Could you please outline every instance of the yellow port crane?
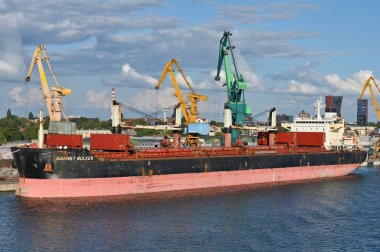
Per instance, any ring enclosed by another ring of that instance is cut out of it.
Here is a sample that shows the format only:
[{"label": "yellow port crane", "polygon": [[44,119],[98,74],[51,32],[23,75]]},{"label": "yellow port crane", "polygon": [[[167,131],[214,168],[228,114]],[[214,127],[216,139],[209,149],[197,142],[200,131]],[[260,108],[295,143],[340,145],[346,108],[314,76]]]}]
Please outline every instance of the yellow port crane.
[{"label": "yellow port crane", "polygon": [[362,91],[358,99],[362,99],[367,88],[369,89],[371,96],[376,112],[379,123],[380,121],[380,112],[377,100],[376,99],[375,94],[372,88],[372,83],[376,88],[379,93],[380,93],[380,89],[373,76],[372,76],[368,78],[364,84]]},{"label": "yellow port crane", "polygon": [[[31,75],[36,63],[38,68],[42,87],[44,97],[43,98],[45,101],[50,119],[50,122],[61,122],[62,118],[61,113],[63,113],[62,98],[63,96],[67,96],[71,94],[71,89],[62,88],[58,82],[51,66],[49,58],[46,54],[46,49],[44,45],[40,44],[35,51],[33,55],[32,59],[25,81],[28,82],[30,81]],[[55,87],[52,87],[50,92],[48,81],[47,81],[45,72],[43,66],[43,60],[47,63],[49,69],[55,83]]]},{"label": "yellow port crane", "polygon": [[[198,110],[197,105],[199,100],[205,101],[208,99],[207,96],[196,94],[183,72],[178,63],[177,59],[170,59],[166,64],[163,71],[161,76],[155,88],[158,90],[168,72],[170,74],[173,85],[183,114],[185,119],[186,124],[195,123],[197,118]],[[191,91],[191,93],[188,93],[187,96],[190,101],[190,111],[188,111],[187,104],[183,97],[177,81],[175,75],[174,76],[173,64],[175,65],[183,78],[185,82]]]},{"label": "yellow port crane", "polygon": [[[375,94],[372,88],[372,84],[374,85],[378,92],[379,93],[380,93],[380,89],[373,76],[370,76],[365,82],[361,93],[358,99],[358,100],[362,99],[364,95],[366,90],[369,89],[371,95],[372,101],[374,105],[376,112],[379,123],[380,121],[380,112],[377,100],[376,99]],[[380,152],[380,140],[378,140],[374,146],[374,151],[372,154],[371,158],[379,158]]]},{"label": "yellow port crane", "polygon": [[[169,73],[175,90],[178,101],[185,119],[186,125],[188,126],[197,122],[198,104],[199,100],[204,101],[208,100],[207,96],[196,94],[182,70],[179,65],[177,59],[170,59],[166,64],[163,71],[161,76],[155,88],[155,89],[159,89],[167,73]],[[190,103],[190,109],[188,110],[187,102],[184,99],[175,76],[174,73],[173,64],[176,66],[182,77],[189,88],[191,92],[187,94],[187,98],[189,99]],[[191,134],[189,133],[186,139],[186,144],[190,146],[199,146],[199,137],[195,134]]]}]

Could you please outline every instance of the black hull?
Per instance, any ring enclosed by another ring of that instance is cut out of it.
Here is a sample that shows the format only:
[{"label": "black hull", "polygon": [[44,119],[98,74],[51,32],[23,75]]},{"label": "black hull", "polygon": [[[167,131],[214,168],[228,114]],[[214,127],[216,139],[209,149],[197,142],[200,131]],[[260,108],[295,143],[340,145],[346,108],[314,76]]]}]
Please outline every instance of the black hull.
[{"label": "black hull", "polygon": [[259,169],[314,166],[342,165],[349,164],[361,164],[366,158],[366,151],[339,152],[323,152],[298,154],[300,153],[278,154],[237,155],[231,156],[163,158],[138,159],[124,160],[100,160],[95,157],[86,149],[74,150],[38,149],[28,148],[13,148],[14,159],[19,169],[19,174],[21,178],[45,179],[65,179],[88,178],[106,178],[139,176],[195,173]]}]

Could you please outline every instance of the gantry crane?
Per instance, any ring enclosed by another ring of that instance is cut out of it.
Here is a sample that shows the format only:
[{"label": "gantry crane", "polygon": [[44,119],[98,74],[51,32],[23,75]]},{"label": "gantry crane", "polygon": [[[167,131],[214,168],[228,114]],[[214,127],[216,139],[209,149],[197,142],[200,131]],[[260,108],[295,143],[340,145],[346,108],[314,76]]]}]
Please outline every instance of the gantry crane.
[{"label": "gantry crane", "polygon": [[[231,43],[230,36],[232,36],[232,33],[228,31],[225,31],[220,41],[218,62],[217,73],[215,78],[216,82],[220,80],[220,72],[224,61],[227,92],[227,101],[225,104],[225,127],[233,126],[242,125],[244,126],[246,118],[250,116],[252,112],[250,107],[245,103],[244,91],[247,87],[247,84],[244,79],[242,75],[239,71],[236,59],[234,53],[234,47]],[[231,55],[233,67],[233,71],[232,71],[230,62],[229,53]]]},{"label": "gantry crane", "polygon": [[375,94],[372,88],[372,83],[376,88],[378,92],[379,93],[380,93],[380,89],[373,76],[372,76],[368,78],[364,84],[362,91],[358,99],[362,99],[367,88],[369,89],[371,96],[376,112],[379,123],[380,121],[380,112],[377,100],[376,99]]},{"label": "gantry crane", "polygon": [[[202,126],[192,127],[197,123],[198,107],[198,101],[207,101],[207,96],[202,95],[195,93],[189,82],[183,72],[178,63],[177,59],[170,59],[166,64],[163,71],[161,76],[155,88],[158,90],[168,72],[169,73],[176,93],[177,98],[187,126],[187,131],[186,144],[190,146],[199,146],[199,139],[198,134],[209,134],[209,124],[200,125]],[[188,104],[184,99],[175,76],[173,68],[173,64],[176,66],[182,77],[189,88],[191,92],[187,94],[187,98],[189,99],[190,103],[190,109],[188,109]],[[208,128],[208,130],[204,130],[204,128]]]},{"label": "gantry crane", "polygon": [[[61,122],[62,118],[61,114],[63,113],[62,98],[63,96],[67,96],[71,94],[71,89],[62,88],[59,84],[54,73],[50,63],[49,58],[46,54],[46,50],[43,44],[40,44],[35,51],[33,55],[32,59],[25,81],[28,82],[30,81],[31,75],[36,63],[38,68],[42,87],[44,97],[43,98],[45,101],[50,119],[50,122]],[[50,92],[48,81],[47,81],[45,72],[43,66],[43,60],[47,63],[49,69],[55,83],[55,87],[52,87]]]}]

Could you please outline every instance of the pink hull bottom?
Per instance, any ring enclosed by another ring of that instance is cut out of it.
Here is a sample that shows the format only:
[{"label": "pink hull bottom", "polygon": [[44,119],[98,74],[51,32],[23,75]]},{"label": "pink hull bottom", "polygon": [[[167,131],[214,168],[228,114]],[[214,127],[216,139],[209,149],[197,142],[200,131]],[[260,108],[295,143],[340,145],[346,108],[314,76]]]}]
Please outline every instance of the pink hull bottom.
[{"label": "pink hull bottom", "polygon": [[20,178],[16,195],[23,197],[36,198],[53,198],[76,197],[104,196],[134,194],[205,188],[240,185],[257,184],[273,182],[282,182],[308,179],[332,177],[343,176],[348,174],[357,168],[361,164],[348,164],[344,165],[309,166],[268,169],[241,170],[235,171],[211,172],[183,174],[161,175],[130,177],[104,178],[80,179],[32,179]]}]

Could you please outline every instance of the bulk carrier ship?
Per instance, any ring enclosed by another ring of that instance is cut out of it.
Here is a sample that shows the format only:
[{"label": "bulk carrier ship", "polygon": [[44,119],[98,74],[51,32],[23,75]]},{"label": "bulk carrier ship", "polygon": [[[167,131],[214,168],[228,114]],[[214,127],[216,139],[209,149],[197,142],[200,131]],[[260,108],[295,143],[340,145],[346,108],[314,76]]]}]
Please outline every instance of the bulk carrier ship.
[{"label": "bulk carrier ship", "polygon": [[[82,136],[72,133],[73,125],[69,122],[61,122],[61,97],[71,94],[71,90],[64,89],[59,86],[50,66],[49,68],[57,85],[50,93],[42,65],[42,60],[50,64],[43,45],[39,46],[35,52],[26,80],[29,80],[34,64],[38,63],[44,95],[50,118],[49,133],[44,138],[42,124],[42,113],[40,113],[39,147],[12,147],[13,157],[19,171],[19,185],[16,191],[17,196],[33,198],[50,198],[104,196],[147,193],[229,186],[289,181],[342,176],[347,175],[358,167],[366,158],[366,153],[353,146],[349,149],[332,149],[325,145],[326,132],[277,132],[274,128],[259,133],[257,142],[252,146],[245,145],[240,141],[232,141],[233,130],[246,122],[247,115],[251,115],[251,108],[245,103],[244,92],[247,84],[238,70],[229,37],[233,34],[225,32],[220,42],[218,68],[216,80],[220,80],[219,76],[223,61],[225,64],[226,82],[228,97],[224,111],[224,146],[212,147],[199,146],[199,135],[207,134],[210,126],[198,120],[197,104],[199,100],[206,101],[207,97],[195,93],[175,59],[168,62],[156,87],[158,89],[166,73],[170,73],[180,106],[176,111],[182,111],[185,121],[186,146],[180,143],[182,126],[173,127],[173,141],[163,140],[160,148],[148,148],[140,149],[133,146],[128,135],[120,134],[121,114],[119,103],[113,100],[112,118],[113,134],[91,134],[89,148],[84,148]],[[191,103],[189,111],[187,103],[183,99],[173,73],[172,65],[176,66],[192,92],[187,95]],[[228,54],[232,54],[233,69],[229,64]],[[176,122],[180,122],[182,117],[180,113],[176,113]]]},{"label": "bulk carrier ship", "polygon": [[323,145],[324,133],[298,132],[296,133],[264,133],[259,135],[258,146],[174,148],[156,148],[140,150],[133,148],[127,135],[118,134],[104,135],[91,135],[90,149],[82,148],[81,136],[70,135],[62,135],[54,140],[55,144],[71,145],[68,149],[64,149],[51,146],[47,148],[15,147],[11,149],[20,174],[19,184],[16,194],[23,197],[42,198],[104,196],[160,192],[168,191],[277,182],[343,176],[348,174],[357,168],[366,158],[366,152],[354,149],[348,150],[327,150]]}]

